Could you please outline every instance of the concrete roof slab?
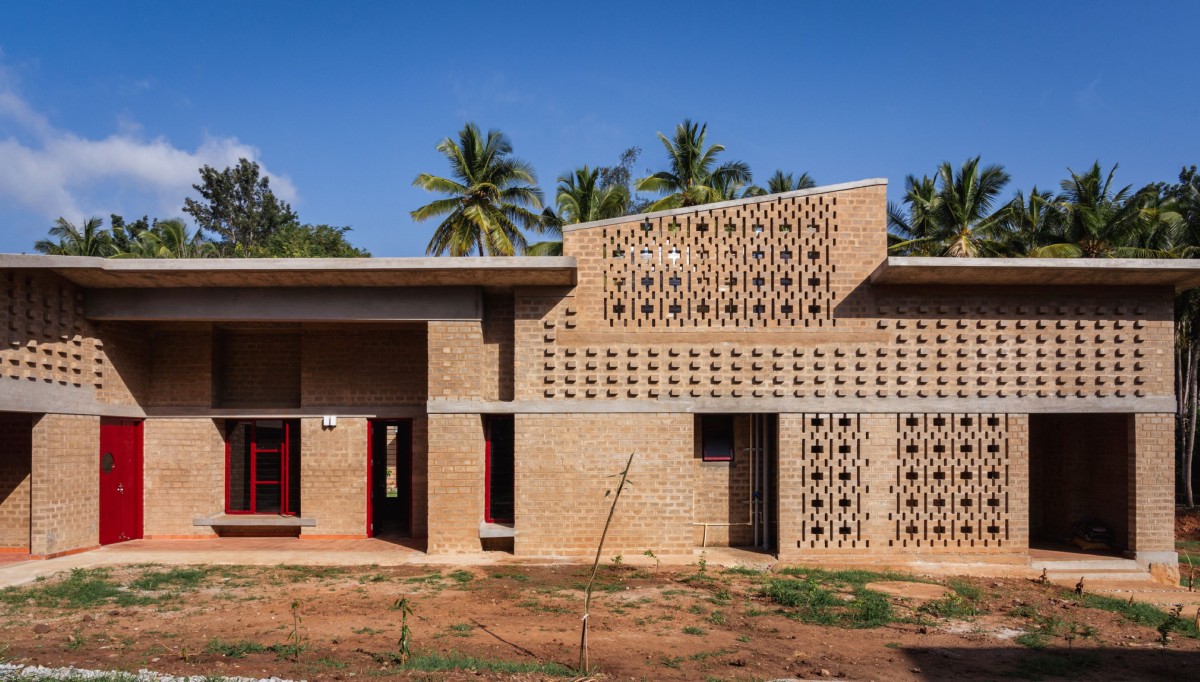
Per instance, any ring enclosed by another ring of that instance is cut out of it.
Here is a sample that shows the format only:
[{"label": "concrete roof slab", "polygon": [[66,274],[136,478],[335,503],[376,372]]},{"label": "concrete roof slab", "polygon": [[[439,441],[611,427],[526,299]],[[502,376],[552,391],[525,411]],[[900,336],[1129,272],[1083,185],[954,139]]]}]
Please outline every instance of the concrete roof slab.
[{"label": "concrete roof slab", "polygon": [[888,257],[870,276],[871,284],[884,285],[1016,286],[1137,286],[1172,287],[1176,292],[1200,286],[1200,260],[1177,259],[984,258],[915,257]]}]

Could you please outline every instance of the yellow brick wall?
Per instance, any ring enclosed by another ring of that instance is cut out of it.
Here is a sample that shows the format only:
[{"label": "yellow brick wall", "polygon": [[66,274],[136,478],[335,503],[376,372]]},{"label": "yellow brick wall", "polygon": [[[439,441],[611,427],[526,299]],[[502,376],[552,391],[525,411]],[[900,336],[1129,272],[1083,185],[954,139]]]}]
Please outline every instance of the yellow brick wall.
[{"label": "yellow brick wall", "polygon": [[380,329],[358,330],[344,328],[336,330],[306,330],[303,335],[303,350],[301,398],[304,406],[377,406],[424,405],[428,388],[426,335],[424,330],[392,330]]},{"label": "yellow brick wall", "polygon": [[15,549],[28,551],[30,540],[30,507],[32,430],[33,418],[28,414],[0,413],[0,549]]},{"label": "yellow brick wall", "polygon": [[476,552],[480,550],[479,524],[483,517],[485,458],[483,425],[481,416],[476,414],[458,414],[450,415],[432,414],[427,416],[427,477],[429,494],[427,518],[428,536],[428,553],[433,554]]},{"label": "yellow brick wall", "polygon": [[250,407],[301,407],[301,334],[298,328],[285,327],[256,330],[218,330],[216,347],[217,399],[220,406],[229,408]]},{"label": "yellow brick wall", "polygon": [[1130,432],[1134,442],[1130,444],[1135,456],[1129,460],[1129,549],[1138,552],[1174,552],[1175,429],[1174,414],[1163,414],[1137,414],[1130,417],[1133,423]]},{"label": "yellow brick wall", "polygon": [[223,512],[225,503],[225,464],[224,421],[206,418],[146,419],[143,426],[144,474],[144,533],[146,537],[213,536],[211,527],[193,525],[193,519]]},{"label": "yellow brick wall", "polygon": [[342,536],[365,537],[366,531],[367,421],[360,418],[340,418],[334,428],[323,427],[321,418],[306,418],[301,420],[302,438],[301,469],[301,513],[305,518],[317,518],[317,526],[302,528],[302,535],[315,536]]},{"label": "yellow brick wall", "polygon": [[618,475],[631,452],[636,454],[630,476],[633,485],[623,493],[605,544],[604,556],[640,554],[648,549],[662,556],[690,554],[695,546],[694,519],[695,478],[693,416],[689,414],[577,414],[520,414],[515,416],[515,513],[517,533],[514,544],[516,555],[581,557],[595,552],[612,499],[604,491],[615,490]]},{"label": "yellow brick wall", "polygon": [[486,400],[484,350],[482,326],[479,321],[429,321],[428,326],[428,400]]},{"label": "yellow brick wall", "polygon": [[206,324],[185,325],[166,325],[153,329],[150,333],[151,372],[149,379],[149,405],[157,407],[213,407],[213,392],[212,359],[213,343],[211,327]]},{"label": "yellow brick wall", "polygon": [[99,417],[47,414],[36,419],[32,433],[31,554],[43,556],[98,546],[98,519]]}]

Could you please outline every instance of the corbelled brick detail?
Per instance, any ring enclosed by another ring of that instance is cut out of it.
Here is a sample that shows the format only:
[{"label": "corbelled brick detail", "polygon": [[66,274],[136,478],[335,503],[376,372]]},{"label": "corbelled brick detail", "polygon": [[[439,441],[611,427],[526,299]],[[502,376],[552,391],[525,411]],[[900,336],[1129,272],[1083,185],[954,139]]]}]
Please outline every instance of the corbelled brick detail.
[{"label": "corbelled brick detail", "polygon": [[148,537],[213,536],[211,527],[193,525],[193,519],[223,512],[225,507],[225,449],[223,420],[204,418],[181,419],[146,419],[143,428],[144,472],[144,534]]},{"label": "corbelled brick detail", "polygon": [[445,415],[436,414],[427,416],[427,431],[428,453],[427,478],[429,491],[427,524],[428,525],[428,553],[455,553],[480,551],[479,524],[483,517],[485,458],[483,423],[480,415],[465,414]]},{"label": "corbelled brick detail", "polygon": [[367,465],[366,451],[367,433],[366,419],[341,418],[335,427],[323,427],[321,418],[301,419],[302,442],[301,465],[301,516],[317,519],[318,526],[302,528],[302,535],[330,536],[335,535],[362,537],[366,535]]},{"label": "corbelled brick detail", "polygon": [[31,553],[40,556],[51,555],[98,546],[99,481],[99,417],[49,414],[37,418],[32,431]]},{"label": "corbelled brick detail", "polygon": [[584,556],[595,552],[612,500],[605,492],[615,490],[619,474],[631,453],[636,453],[629,479],[633,484],[624,491],[605,543],[605,555],[641,553],[649,549],[662,556],[691,554],[696,544],[694,502],[696,471],[692,414],[659,414],[519,415],[515,417],[516,462],[515,467],[516,536],[514,544],[517,555],[550,556]]},{"label": "corbelled brick detail", "polygon": [[30,550],[30,511],[32,432],[33,417],[25,414],[0,413],[0,550]]}]

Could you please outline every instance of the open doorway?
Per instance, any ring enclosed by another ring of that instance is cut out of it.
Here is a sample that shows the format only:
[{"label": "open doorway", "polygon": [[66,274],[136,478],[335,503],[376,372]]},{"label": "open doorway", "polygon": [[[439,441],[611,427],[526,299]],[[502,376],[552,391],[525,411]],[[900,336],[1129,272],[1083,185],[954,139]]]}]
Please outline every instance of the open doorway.
[{"label": "open doorway", "polygon": [[694,497],[696,544],[700,547],[728,547],[771,553],[777,552],[777,484],[778,416],[770,414],[702,414],[695,417],[694,434],[696,471]]},{"label": "open doorway", "polygon": [[1042,551],[1106,555],[1119,555],[1128,548],[1128,516],[1131,416],[1126,414],[1031,414],[1029,436],[1030,548]]},{"label": "open doorway", "polygon": [[412,420],[375,420],[368,421],[368,537],[387,535],[407,537],[411,536],[412,518]]}]

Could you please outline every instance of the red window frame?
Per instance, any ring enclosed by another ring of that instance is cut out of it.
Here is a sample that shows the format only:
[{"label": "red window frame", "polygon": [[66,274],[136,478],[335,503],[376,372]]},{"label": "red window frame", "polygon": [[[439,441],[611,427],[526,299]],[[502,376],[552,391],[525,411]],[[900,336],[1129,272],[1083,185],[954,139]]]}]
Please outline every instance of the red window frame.
[{"label": "red window frame", "polygon": [[733,462],[735,446],[734,439],[734,415],[705,414],[699,417],[701,437],[701,457],[703,462]]},{"label": "red window frame", "polygon": [[[260,514],[269,515],[298,516],[298,510],[292,510],[289,489],[291,455],[290,451],[291,437],[291,421],[286,419],[278,420],[233,420],[227,424],[225,438],[225,513],[232,515],[253,515]],[[242,425],[250,425],[250,434],[247,440],[250,471],[249,488],[249,510],[233,510],[230,505],[230,495],[232,484],[231,448],[230,435]],[[258,449],[257,429],[259,421],[279,421],[282,425],[282,435],[279,448]],[[259,480],[257,471],[258,453],[276,453],[280,459],[280,479],[276,481]],[[258,512],[257,507],[257,491],[259,485],[278,485],[280,503],[278,512]]]}]

